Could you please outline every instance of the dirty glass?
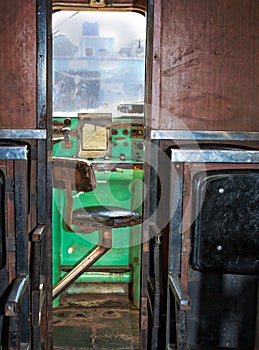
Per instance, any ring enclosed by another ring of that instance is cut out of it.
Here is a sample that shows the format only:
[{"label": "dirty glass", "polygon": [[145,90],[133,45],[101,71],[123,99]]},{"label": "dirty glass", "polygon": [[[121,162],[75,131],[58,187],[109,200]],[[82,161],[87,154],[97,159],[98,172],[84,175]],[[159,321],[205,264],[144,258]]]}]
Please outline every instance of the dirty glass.
[{"label": "dirty glass", "polygon": [[145,31],[146,25],[144,16],[140,14],[131,12],[109,12],[83,11],[79,12],[69,11],[60,11],[53,14],[53,114],[63,112],[111,112],[123,103],[143,102],[144,97],[145,55]]}]

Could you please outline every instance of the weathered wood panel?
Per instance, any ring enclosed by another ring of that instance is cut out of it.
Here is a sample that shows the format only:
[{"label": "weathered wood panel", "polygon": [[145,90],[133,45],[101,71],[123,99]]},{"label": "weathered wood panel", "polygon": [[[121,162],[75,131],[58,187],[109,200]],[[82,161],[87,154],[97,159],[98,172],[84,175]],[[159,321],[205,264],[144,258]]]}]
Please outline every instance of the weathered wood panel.
[{"label": "weathered wood panel", "polygon": [[[259,0],[254,0],[155,0],[155,23],[156,25],[156,15],[161,13],[161,29],[155,25],[154,39],[154,72],[159,72],[153,80],[153,90],[160,83],[158,94],[152,98],[165,112],[153,116],[152,127],[163,129],[171,128],[176,129],[217,130],[228,130],[259,131]],[[160,51],[156,52],[156,47],[160,47]]]},{"label": "weathered wood panel", "polygon": [[26,0],[22,1],[8,0],[1,0],[0,3],[0,67],[0,129],[7,129],[15,128],[19,129],[35,128],[36,124],[36,1]]}]

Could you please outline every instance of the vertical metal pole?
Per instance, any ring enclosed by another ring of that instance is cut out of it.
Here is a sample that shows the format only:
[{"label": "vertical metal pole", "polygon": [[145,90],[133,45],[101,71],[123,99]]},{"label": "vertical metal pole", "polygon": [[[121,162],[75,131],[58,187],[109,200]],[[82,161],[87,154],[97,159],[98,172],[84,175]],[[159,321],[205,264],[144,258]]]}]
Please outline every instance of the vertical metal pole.
[{"label": "vertical metal pole", "polygon": [[[154,0],[147,0],[147,19],[146,52],[145,83],[145,107],[144,112],[145,114],[144,123],[146,127],[146,131],[145,140],[150,141],[150,126],[151,122],[150,107],[152,97],[152,67],[153,63],[152,59],[153,55],[153,30]],[[141,298],[140,321],[140,349],[143,350],[147,349],[148,337],[148,287],[149,265],[149,241],[144,240],[142,245],[141,268]],[[150,195],[149,191],[150,187],[150,168],[149,164],[145,162],[144,165],[144,181],[147,189],[147,193],[143,208],[144,220],[142,237],[148,236],[149,228],[146,220],[149,216]]]},{"label": "vertical metal pole", "polygon": [[[172,163],[170,167],[174,167],[177,172],[178,178],[176,179],[172,170],[171,171],[170,180],[171,184],[170,201],[171,208],[170,209],[174,208],[174,213],[171,213],[172,217],[169,227],[168,261],[168,274],[171,275],[175,274],[179,275],[181,270],[181,241],[182,237],[181,232],[182,218],[183,214],[182,209],[183,176],[183,166],[179,164]],[[179,322],[184,320],[183,315],[179,315],[180,311],[177,307],[172,293],[168,281],[167,292],[167,309],[166,316],[167,314],[166,327],[166,343],[168,348],[172,342],[177,340],[173,338],[176,331],[177,334],[178,322]],[[178,200],[178,194],[180,194],[180,198]],[[175,202],[177,203],[175,207]]]},{"label": "vertical metal pole", "polygon": [[[28,230],[28,190],[28,160],[15,160],[15,221],[16,243],[16,269],[17,275],[22,274],[26,275],[29,273],[28,254],[28,243],[29,239]],[[26,343],[30,342],[29,308],[29,293],[27,289],[23,299],[21,311],[21,321],[19,321],[22,326],[21,329],[21,342]],[[11,322],[15,322],[14,320]]]},{"label": "vertical metal pole", "polygon": [[[42,321],[40,325],[33,327],[33,338],[32,349],[40,349],[43,342],[45,350],[52,348],[52,303],[51,299],[52,287],[52,251],[51,228],[52,203],[51,198],[52,193],[51,178],[51,128],[52,106],[52,77],[51,66],[52,62],[51,41],[51,30],[52,4],[52,0],[36,0],[37,42],[37,129],[46,129],[47,135],[47,140],[37,140],[37,218],[38,224],[46,224],[46,233],[42,239],[41,246],[41,253],[43,258],[40,263],[41,274],[44,280],[44,286],[43,291],[45,294],[45,302],[42,307]],[[34,286],[36,292],[40,293],[39,286]]]}]

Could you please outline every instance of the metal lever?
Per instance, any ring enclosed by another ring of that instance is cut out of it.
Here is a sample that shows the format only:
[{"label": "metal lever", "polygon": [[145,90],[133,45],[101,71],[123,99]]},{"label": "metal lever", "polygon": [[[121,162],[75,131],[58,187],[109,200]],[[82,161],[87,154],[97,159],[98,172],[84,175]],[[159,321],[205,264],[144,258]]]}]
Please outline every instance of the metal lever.
[{"label": "metal lever", "polygon": [[71,130],[69,127],[65,127],[61,130],[62,132],[62,133],[64,136],[64,141],[68,142],[69,140],[69,138]]},{"label": "metal lever", "polygon": [[22,298],[24,294],[26,289],[29,285],[29,276],[25,274],[20,274],[14,279],[12,287],[5,304],[5,316],[18,316],[22,301]]},{"label": "metal lever", "polygon": [[70,139],[70,135],[71,129],[68,127],[63,127],[61,131],[63,135],[63,137],[56,138],[52,140],[52,146],[60,142],[62,142],[62,147],[65,148],[72,148],[72,141]]},{"label": "metal lever", "polygon": [[181,311],[182,310],[190,310],[191,304],[190,298],[188,294],[185,290],[178,275],[175,274],[167,276],[169,277],[169,285],[175,297],[177,303]]}]

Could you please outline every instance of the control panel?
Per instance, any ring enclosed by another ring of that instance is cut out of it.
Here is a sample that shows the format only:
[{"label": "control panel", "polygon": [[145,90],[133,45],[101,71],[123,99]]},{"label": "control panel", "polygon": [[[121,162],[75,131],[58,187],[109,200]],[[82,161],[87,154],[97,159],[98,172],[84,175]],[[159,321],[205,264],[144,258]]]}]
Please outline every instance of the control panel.
[{"label": "control panel", "polygon": [[123,161],[128,160],[138,162],[143,162],[143,154],[144,142],[143,144],[144,136],[144,130],[143,119],[140,117],[136,117],[132,116],[128,118],[122,118],[114,119],[112,125],[112,150],[111,157],[114,159],[119,159]]},{"label": "control panel", "polygon": [[144,142],[144,131],[143,116],[133,114],[121,117],[115,118],[109,113],[85,113],[79,114],[75,117],[53,117],[53,154],[56,156],[63,156],[85,158],[95,162],[128,162],[132,163],[139,162],[143,162]]}]

